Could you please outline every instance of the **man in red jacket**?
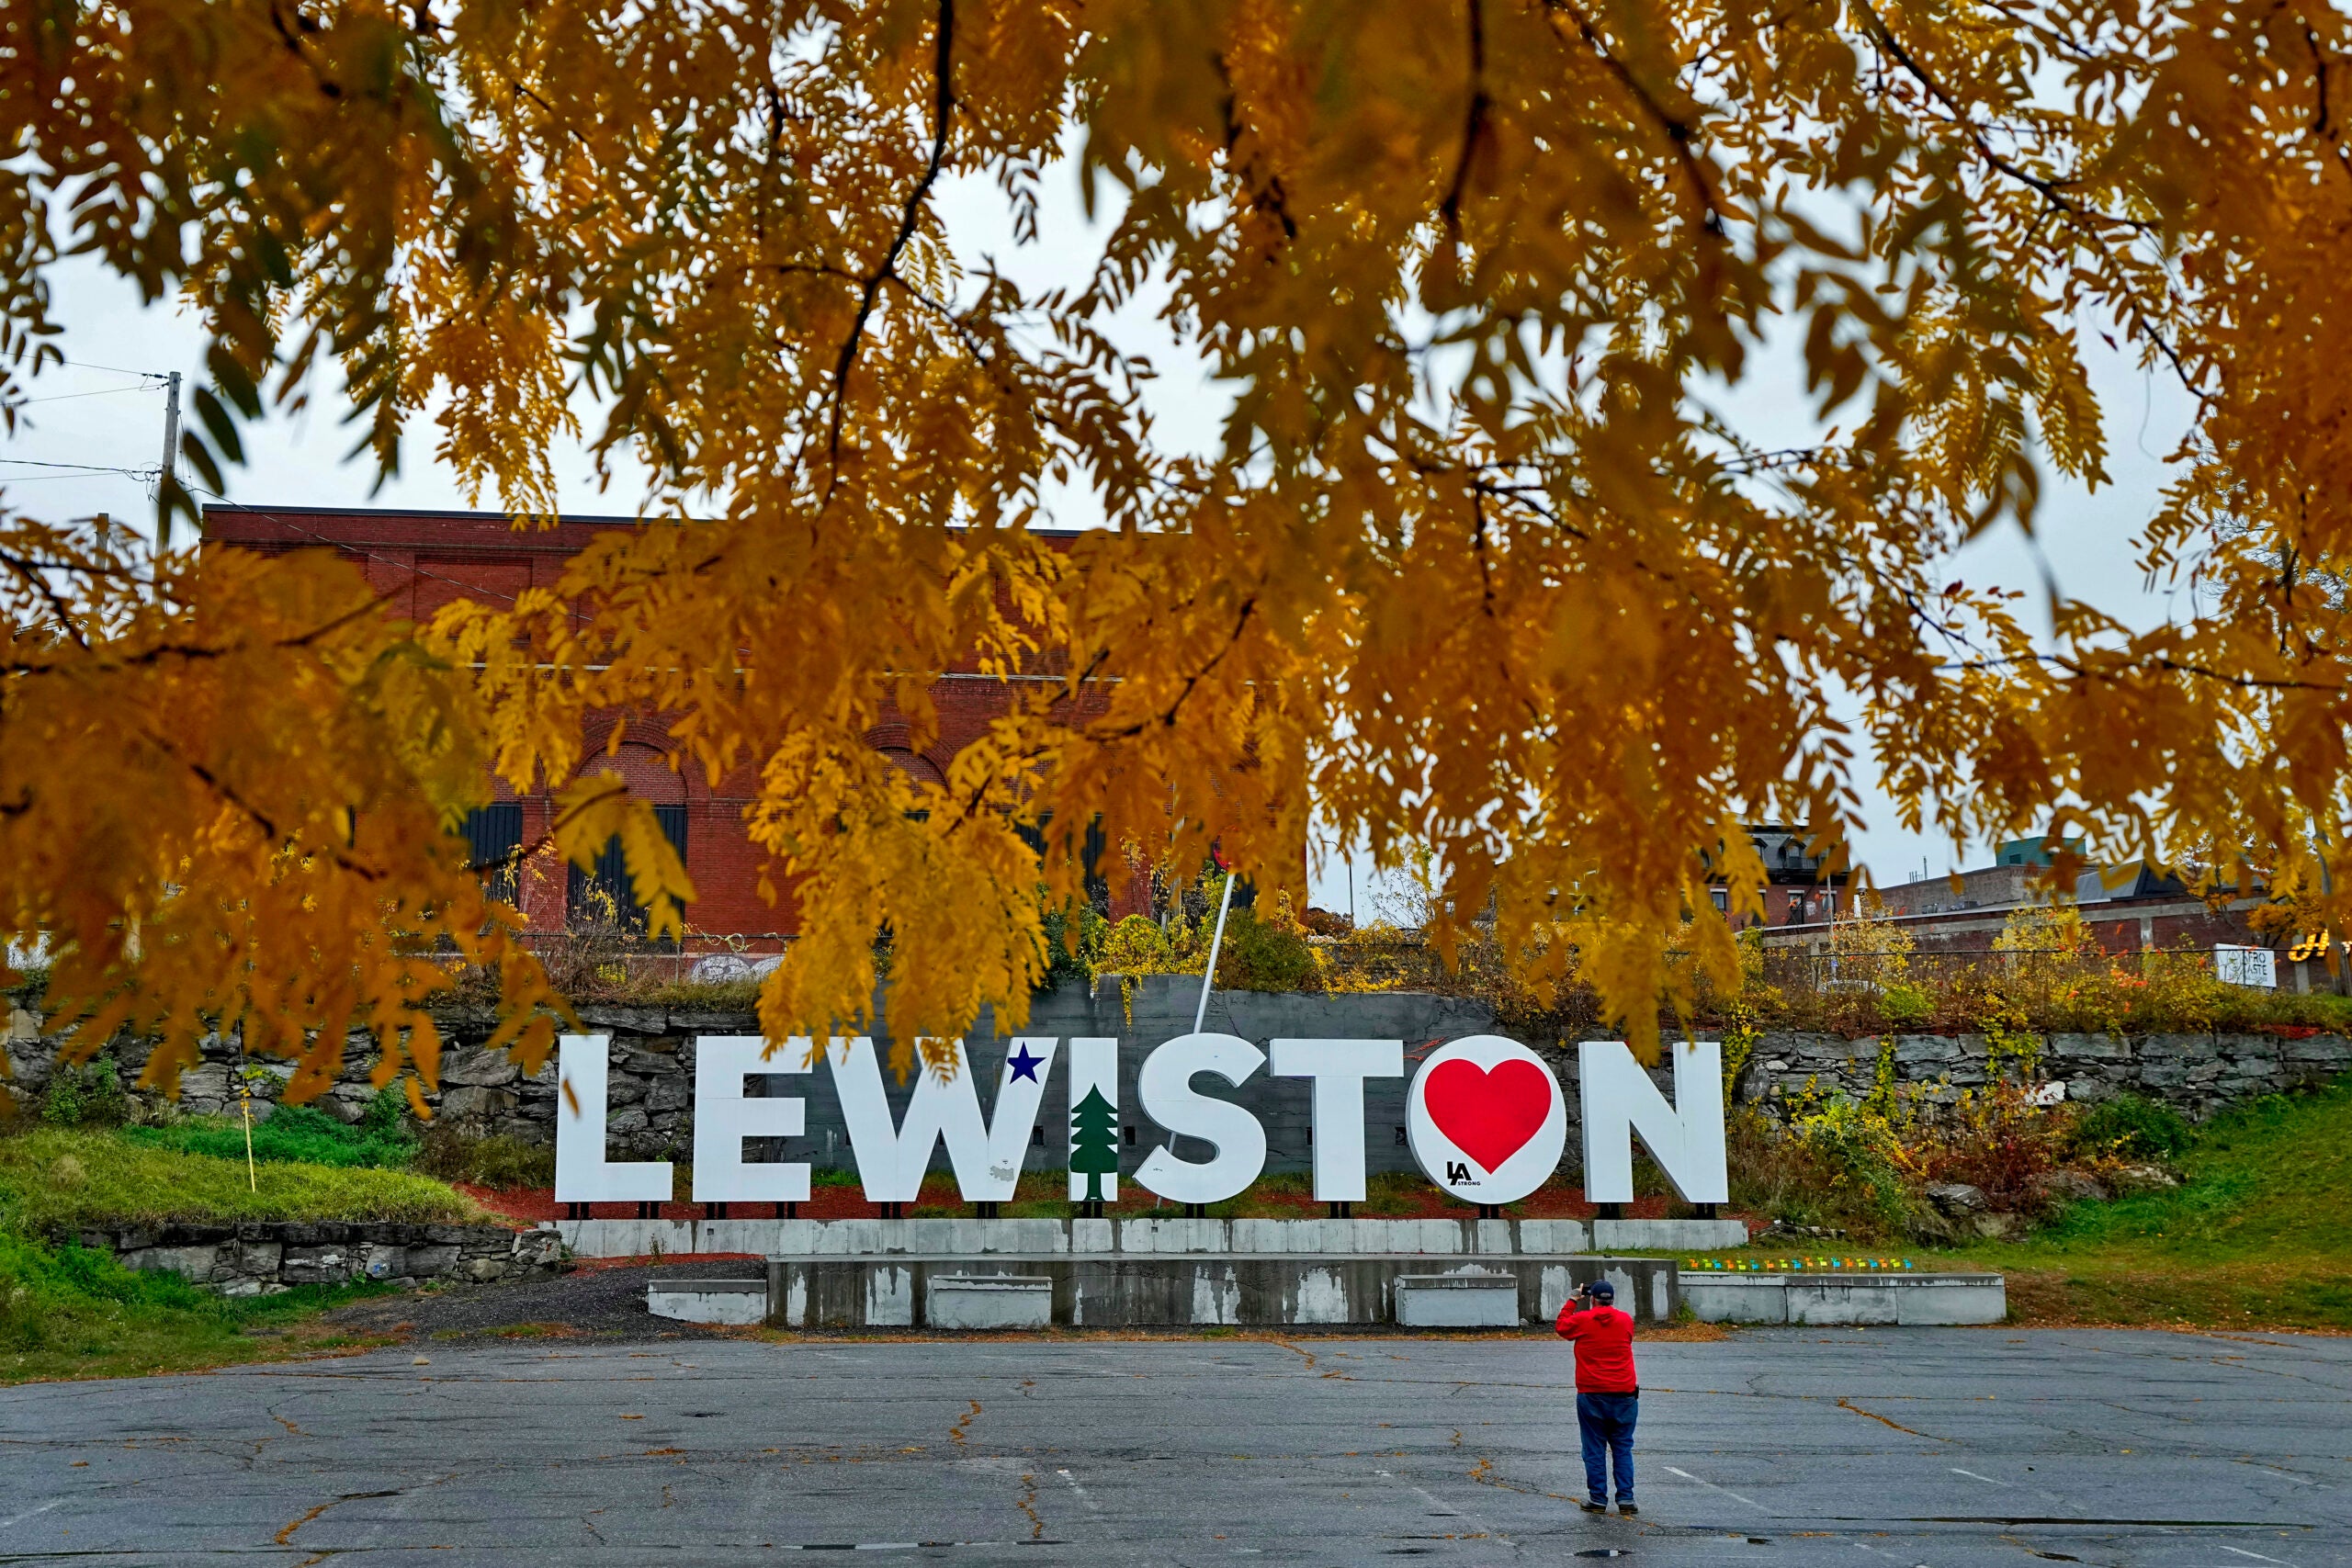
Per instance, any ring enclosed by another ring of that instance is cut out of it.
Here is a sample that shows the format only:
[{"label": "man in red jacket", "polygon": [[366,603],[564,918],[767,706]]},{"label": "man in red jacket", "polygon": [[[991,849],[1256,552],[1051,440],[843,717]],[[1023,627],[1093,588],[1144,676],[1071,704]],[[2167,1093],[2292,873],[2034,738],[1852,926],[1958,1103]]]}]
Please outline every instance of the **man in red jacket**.
[{"label": "man in red jacket", "polygon": [[1556,1322],[1556,1332],[1575,1344],[1577,1406],[1589,1498],[1579,1505],[1588,1513],[1607,1512],[1609,1470],[1613,1462],[1619,1512],[1627,1517],[1636,1515],[1632,1447],[1638,1411],[1638,1381],[1632,1351],[1634,1319],[1613,1306],[1614,1286],[1603,1279],[1580,1288],[1577,1300],[1566,1304]]}]

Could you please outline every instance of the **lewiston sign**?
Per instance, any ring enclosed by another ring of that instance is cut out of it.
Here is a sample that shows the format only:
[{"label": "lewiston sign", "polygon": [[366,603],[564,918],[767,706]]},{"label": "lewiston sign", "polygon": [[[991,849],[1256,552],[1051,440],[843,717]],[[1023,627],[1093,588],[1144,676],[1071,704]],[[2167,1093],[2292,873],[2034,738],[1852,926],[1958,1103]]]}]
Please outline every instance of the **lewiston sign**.
[{"label": "lewiston sign", "polygon": [[[913,1202],[939,1144],[967,1203],[1011,1201],[1053,1072],[1067,1073],[1070,1201],[1118,1198],[1118,1039],[1022,1035],[1012,1040],[986,1115],[962,1040],[955,1043],[956,1071],[922,1070],[901,1117],[894,1116],[872,1038],[834,1036],[820,1056],[808,1037],[791,1038],[771,1052],[760,1036],[700,1035],[695,1043],[693,1200],[701,1202],[800,1202],[809,1198],[809,1164],[746,1160],[745,1140],[802,1137],[806,1130],[806,1099],[746,1094],[752,1077],[830,1072],[865,1197],[876,1203]],[[1245,1106],[1197,1091],[1196,1077],[1239,1086],[1259,1073],[1309,1082],[1315,1199],[1360,1201],[1366,1193],[1365,1084],[1406,1076],[1401,1039],[1272,1039],[1266,1050],[1231,1033],[1191,1032],[1169,1040],[1145,1056],[1134,1081],[1142,1111],[1172,1137],[1141,1159],[1130,1179],[1163,1200],[1194,1205],[1238,1196],[1263,1173],[1268,1147],[1264,1124]],[[1485,1033],[1452,1041],[1423,1058],[1406,1092],[1406,1134],[1415,1163],[1442,1190],[1471,1204],[1503,1204],[1527,1196],[1554,1175],[1569,1123],[1564,1090],[1548,1063],[1518,1041]],[[1577,1049],[1584,1191],[1590,1202],[1623,1202],[1634,1197],[1631,1143],[1637,1134],[1681,1199],[1695,1204],[1728,1199],[1719,1045],[1687,1042],[1670,1047],[1675,1097],[1670,1104],[1623,1042],[1587,1042]],[[673,1195],[669,1162],[611,1162],[605,1156],[608,1035],[568,1035],[561,1038],[555,1198],[560,1203],[667,1201]],[[1214,1147],[1207,1159],[1180,1157],[1175,1136]]]}]

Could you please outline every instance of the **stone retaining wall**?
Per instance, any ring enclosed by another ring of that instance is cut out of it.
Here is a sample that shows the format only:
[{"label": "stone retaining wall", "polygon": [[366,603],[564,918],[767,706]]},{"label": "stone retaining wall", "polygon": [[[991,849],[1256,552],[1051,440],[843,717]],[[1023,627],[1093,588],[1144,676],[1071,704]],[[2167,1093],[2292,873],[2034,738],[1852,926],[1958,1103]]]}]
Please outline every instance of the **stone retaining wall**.
[{"label": "stone retaining wall", "polygon": [[[2132,1037],[2060,1033],[2042,1037],[2030,1072],[2037,1083],[2063,1082],[2067,1099],[2095,1102],[2131,1090],[2167,1103],[2199,1118],[2233,1103],[2326,1080],[2352,1067],[2352,1039],[2330,1034],[2294,1039],[2273,1034],[2158,1034]],[[1770,1032],[1763,1034],[1740,1078],[1737,1098],[1747,1102],[1837,1089],[1857,1097],[1872,1091],[1883,1043],[1881,1039]],[[1947,1098],[1988,1082],[1990,1055],[1984,1036],[1899,1034],[1891,1041],[1896,1080],[1904,1084],[1943,1086]],[[2019,1067],[2004,1060],[2004,1073],[2014,1079]]]},{"label": "stone retaining wall", "polygon": [[[2058,1033],[2041,1042],[2037,1080],[2064,1082],[2069,1099],[2098,1100],[2128,1089],[2167,1101],[2194,1115],[2352,1070],[2352,1039],[2333,1035],[2171,1034],[2129,1037]],[[689,1158],[694,1036],[758,1032],[752,1014],[662,1007],[582,1007],[582,1023],[611,1037],[609,1146],[614,1159]],[[1261,1043],[1278,1036],[1404,1038],[1411,1054],[1443,1041],[1497,1029],[1491,1010],[1473,999],[1417,993],[1316,995],[1223,992],[1213,996],[1206,1026]],[[1132,1078],[1144,1052],[1191,1028],[1197,977],[1148,976],[1127,995],[1111,979],[1092,991],[1071,986],[1038,998],[1026,1033],[1062,1037],[1114,1035],[1123,1038],[1123,1167],[1129,1171],[1162,1138],[1136,1105]],[[438,1091],[427,1097],[441,1122],[464,1134],[550,1142],[558,1096],[553,1062],[527,1077],[503,1055],[481,1048],[494,1022],[486,1010],[448,1009],[440,1014],[447,1041]],[[1750,1102],[1815,1088],[1865,1095],[1874,1086],[1881,1040],[1767,1032],[1742,1073],[1737,1093]],[[1233,1094],[1267,1125],[1270,1171],[1306,1170],[1311,1163],[1306,1083],[1258,1077]],[[1892,1043],[1898,1081],[1949,1085],[1951,1094],[1986,1082],[1989,1058],[1984,1037],[1904,1034]],[[789,1152],[820,1168],[848,1168],[851,1156],[827,1074],[818,1071],[780,1090],[808,1097],[807,1134]],[[198,1113],[233,1111],[238,1043],[215,1036],[203,1043],[203,1063],[182,1078],[181,1109]],[[1368,1165],[1374,1171],[1411,1168],[1403,1136],[1403,1080],[1367,1084]],[[15,1012],[6,1046],[13,1091],[37,1099],[48,1082],[60,1036],[42,1036],[30,1014]],[[355,1122],[372,1098],[373,1041],[355,1036],[338,1085],[315,1104]],[[972,1056],[987,1085],[1010,1044],[983,1021],[971,1037]],[[145,1044],[126,1040],[112,1054],[127,1085],[145,1061]],[[1031,1168],[1058,1168],[1064,1154],[1052,1139],[1030,1149]],[[1039,1116],[1044,1126],[1062,1113],[1062,1073],[1055,1073]],[[1531,1040],[1572,1083],[1574,1051]],[[890,1083],[894,1109],[902,1111],[910,1088]]]},{"label": "stone retaining wall", "polygon": [[81,1231],[73,1238],[85,1247],[112,1251],[128,1268],[177,1272],[196,1283],[232,1296],[271,1294],[300,1284],[336,1284],[363,1280],[413,1285],[434,1278],[484,1282],[552,1272],[563,1257],[560,1237],[545,1230],[517,1233],[495,1226],[422,1225],[394,1224],[265,1222],[226,1225],[181,1224]]}]

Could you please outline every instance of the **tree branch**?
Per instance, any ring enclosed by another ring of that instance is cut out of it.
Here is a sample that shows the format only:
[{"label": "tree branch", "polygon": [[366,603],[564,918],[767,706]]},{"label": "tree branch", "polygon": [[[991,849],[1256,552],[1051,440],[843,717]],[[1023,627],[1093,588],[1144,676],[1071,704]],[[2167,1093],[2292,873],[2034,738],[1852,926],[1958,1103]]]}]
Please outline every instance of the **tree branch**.
[{"label": "tree branch", "polygon": [[938,0],[936,24],[934,124],[933,144],[925,170],[906,200],[896,233],[879,264],[861,280],[860,305],[834,367],[828,445],[830,467],[825,498],[829,501],[839,482],[841,440],[850,378],[865,333],[885,280],[893,276],[899,260],[916,230],[923,206],[943,167],[956,99],[953,89],[952,62],[955,30],[955,0]]},{"label": "tree branch", "polygon": [[1485,86],[1485,44],[1483,24],[1483,0],[1466,0],[1468,36],[1470,95],[1464,120],[1462,142],[1453,178],[1440,210],[1449,231],[1457,241],[1460,236],[1460,211],[1476,151],[1484,131],[1491,101]]},{"label": "tree branch", "polygon": [[1669,112],[1610,47],[1607,40],[1571,0],[1544,0],[1548,11],[1569,17],[1585,45],[1615,78],[1668,140],[1686,183],[1700,207],[1699,229],[1720,243],[1724,234],[1724,216],[1712,182],[1690,149],[1694,128]]}]

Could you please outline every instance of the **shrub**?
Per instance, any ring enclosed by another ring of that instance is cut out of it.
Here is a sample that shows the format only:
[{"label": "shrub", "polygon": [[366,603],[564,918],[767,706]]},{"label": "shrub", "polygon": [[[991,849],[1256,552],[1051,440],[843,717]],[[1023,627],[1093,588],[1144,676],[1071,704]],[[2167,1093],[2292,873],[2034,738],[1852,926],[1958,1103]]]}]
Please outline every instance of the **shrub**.
[{"label": "shrub", "polygon": [[1317,959],[1303,930],[1291,916],[1286,896],[1278,897],[1272,914],[1261,918],[1254,908],[1230,911],[1217,967],[1216,985],[1227,988],[1274,992],[1309,989],[1318,972]]},{"label": "shrub", "polygon": [[1092,958],[1101,946],[1102,934],[1109,923],[1089,908],[1080,906],[1073,916],[1060,908],[1048,908],[1043,916],[1041,939],[1048,969],[1040,988],[1050,989],[1068,984],[1086,985],[1093,972]]},{"label": "shrub", "polygon": [[2074,1148],[2090,1156],[2109,1154],[2145,1159],[2177,1159],[2188,1146],[2192,1132],[2185,1120],[2170,1107],[2131,1092],[2097,1103],[2076,1119],[2070,1136]]},{"label": "shrub", "polygon": [[1134,976],[1159,973],[1183,972],[1188,967],[1196,972],[1205,961],[1204,954],[1194,954],[1190,951],[1189,930],[1179,923],[1175,936],[1147,916],[1134,913],[1108,926],[1093,959],[1098,972]]},{"label": "shrub", "polygon": [[413,1168],[441,1179],[498,1190],[552,1187],[554,1180],[554,1149],[549,1145],[529,1143],[504,1134],[471,1138],[445,1126],[435,1125],[427,1130],[415,1155]]},{"label": "shrub", "polygon": [[1924,1181],[1965,1183],[1983,1190],[1995,1211],[2033,1212],[2041,1206],[2040,1179],[2065,1164],[2071,1155],[2072,1116],[2034,1104],[2022,1086],[1996,1082],[1984,1090],[1963,1093],[1956,1105],[1917,1126],[1912,1158]]},{"label": "shrub", "polygon": [[76,1066],[60,1062],[53,1068],[41,1100],[40,1118],[54,1126],[118,1126],[129,1120],[130,1102],[112,1056],[103,1052],[85,1064]]},{"label": "shrub", "polygon": [[1863,1100],[1807,1091],[1788,1103],[1783,1124],[1752,1109],[1735,1115],[1727,1126],[1735,1204],[1795,1224],[1833,1224],[1861,1237],[1884,1236],[1910,1229],[1922,1212],[1922,1189],[1936,1182],[1965,1183],[1984,1190],[1994,1210],[2037,1213],[2045,1206],[2043,1179],[2075,1154],[2075,1120],[2071,1108],[2038,1107],[2021,1087],[2005,1084],[1962,1093],[1953,1104],[1935,1104],[1928,1090],[1891,1085]]},{"label": "shrub", "polygon": [[1900,1229],[1909,1211],[1905,1166],[1909,1163],[1901,1135],[1885,1112],[1835,1095],[1810,1114],[1798,1117],[1789,1127],[1789,1138],[1823,1189],[1827,1208],[1857,1229],[1886,1231]]},{"label": "shrub", "polygon": [[1341,937],[1351,933],[1355,928],[1351,917],[1310,906],[1299,918],[1300,926],[1309,936]]},{"label": "shrub", "polygon": [[[1217,897],[1204,898],[1205,912],[1193,918],[1178,910],[1164,923],[1137,913],[1112,922],[1081,909],[1076,931],[1058,911],[1045,916],[1045,950],[1051,967],[1046,984],[1106,973],[1129,977],[1160,974],[1201,974],[1216,938]],[[1322,966],[1306,930],[1292,912],[1287,895],[1281,894],[1268,909],[1254,906],[1230,908],[1218,954],[1216,986],[1222,988],[1277,992],[1320,988]],[[1222,884],[1210,879],[1193,891],[1223,893]]]},{"label": "shrub", "polygon": [[1935,1013],[1935,998],[1925,986],[1906,981],[1899,981],[1888,985],[1881,990],[1875,1001],[1880,1019],[1886,1025],[1897,1028],[1915,1027],[1928,1022]]}]

